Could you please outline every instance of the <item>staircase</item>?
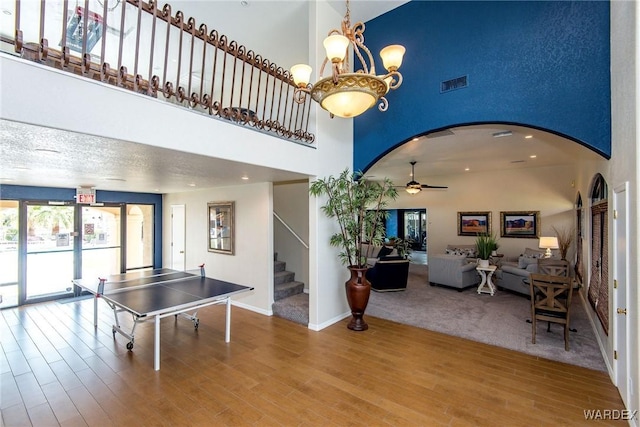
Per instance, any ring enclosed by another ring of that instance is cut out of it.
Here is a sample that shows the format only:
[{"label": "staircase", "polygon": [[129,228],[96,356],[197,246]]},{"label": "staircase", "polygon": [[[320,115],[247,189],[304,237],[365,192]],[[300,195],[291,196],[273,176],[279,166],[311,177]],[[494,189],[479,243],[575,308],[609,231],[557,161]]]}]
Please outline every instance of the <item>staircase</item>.
[{"label": "staircase", "polygon": [[295,273],[286,271],[286,262],[277,260],[277,253],[274,257],[274,302],[272,306],[273,315],[279,317],[287,319],[307,326],[309,321],[309,301],[308,294],[304,293],[304,283],[295,280]]}]

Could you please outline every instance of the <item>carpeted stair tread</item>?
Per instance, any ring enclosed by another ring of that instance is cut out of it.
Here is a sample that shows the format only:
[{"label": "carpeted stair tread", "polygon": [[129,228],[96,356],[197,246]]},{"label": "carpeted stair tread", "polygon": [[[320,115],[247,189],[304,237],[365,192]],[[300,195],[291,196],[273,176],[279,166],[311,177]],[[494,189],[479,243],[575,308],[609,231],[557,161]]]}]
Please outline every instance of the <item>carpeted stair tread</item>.
[{"label": "carpeted stair tread", "polygon": [[295,276],[295,272],[285,271],[279,271],[274,273],[274,285],[290,282],[294,281]]},{"label": "carpeted stair tread", "polygon": [[285,270],[286,268],[286,262],[282,261],[276,261],[278,260],[274,261],[274,273],[280,272]]},{"label": "carpeted stair tread", "polygon": [[303,325],[308,325],[309,319],[309,298],[307,293],[300,293],[274,302],[272,306],[273,314],[275,316],[290,320]]},{"label": "carpeted stair tread", "polygon": [[304,283],[297,281],[291,281],[283,283],[274,284],[274,300],[277,301],[298,294],[303,293],[304,289]]}]

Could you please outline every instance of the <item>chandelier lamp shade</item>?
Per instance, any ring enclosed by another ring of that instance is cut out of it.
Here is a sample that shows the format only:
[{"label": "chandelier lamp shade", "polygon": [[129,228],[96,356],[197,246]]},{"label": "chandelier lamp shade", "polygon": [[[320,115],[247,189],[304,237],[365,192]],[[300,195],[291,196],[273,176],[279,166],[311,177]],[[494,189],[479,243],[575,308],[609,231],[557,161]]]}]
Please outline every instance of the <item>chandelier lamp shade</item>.
[{"label": "chandelier lamp shade", "polygon": [[[365,25],[360,21],[351,27],[349,0],[346,3],[347,10],[341,26],[341,31],[333,28],[323,42],[326,54],[320,70],[320,78],[315,84],[310,84],[312,69],[308,64],[295,64],[290,70],[296,87],[294,97],[296,102],[305,103],[307,94],[333,116],[348,118],[360,115],[377,103],[379,111],[387,111],[388,102],[385,96],[389,91],[397,89],[402,83],[402,76],[398,71],[406,49],[400,45],[390,45],[381,50],[380,55],[387,73],[382,75],[376,75],[374,59],[371,53],[364,43],[364,35]],[[349,61],[349,49],[353,49],[353,56],[359,60],[363,68],[351,73]],[[331,76],[323,77],[325,67],[329,62],[331,69]]]}]

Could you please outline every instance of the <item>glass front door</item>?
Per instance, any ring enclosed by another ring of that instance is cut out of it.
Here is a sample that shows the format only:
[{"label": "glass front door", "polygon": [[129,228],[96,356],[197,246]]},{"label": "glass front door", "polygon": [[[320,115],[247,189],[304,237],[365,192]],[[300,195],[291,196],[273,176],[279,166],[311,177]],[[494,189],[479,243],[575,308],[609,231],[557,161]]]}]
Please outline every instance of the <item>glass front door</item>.
[{"label": "glass front door", "polygon": [[81,223],[82,223],[81,232],[82,251],[81,256],[82,269],[81,278],[97,278],[121,273],[121,216],[122,208],[120,204],[112,206],[82,206]]},{"label": "glass front door", "polygon": [[59,296],[67,293],[71,294],[73,289],[72,282],[75,270],[74,253],[74,206],[60,205],[50,205],[34,203],[27,203],[26,208],[27,227],[26,232],[26,299]]}]

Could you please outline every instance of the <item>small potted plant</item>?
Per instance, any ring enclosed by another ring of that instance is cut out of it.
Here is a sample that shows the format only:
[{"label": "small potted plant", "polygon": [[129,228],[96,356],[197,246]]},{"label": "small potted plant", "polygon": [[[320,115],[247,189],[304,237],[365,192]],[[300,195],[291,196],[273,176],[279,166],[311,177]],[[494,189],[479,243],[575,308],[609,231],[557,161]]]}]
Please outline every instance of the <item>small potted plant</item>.
[{"label": "small potted plant", "polygon": [[492,253],[497,247],[496,239],[494,235],[487,233],[478,233],[476,240],[476,246],[478,254],[479,260],[479,265],[482,267],[487,267],[489,264],[489,259]]}]

